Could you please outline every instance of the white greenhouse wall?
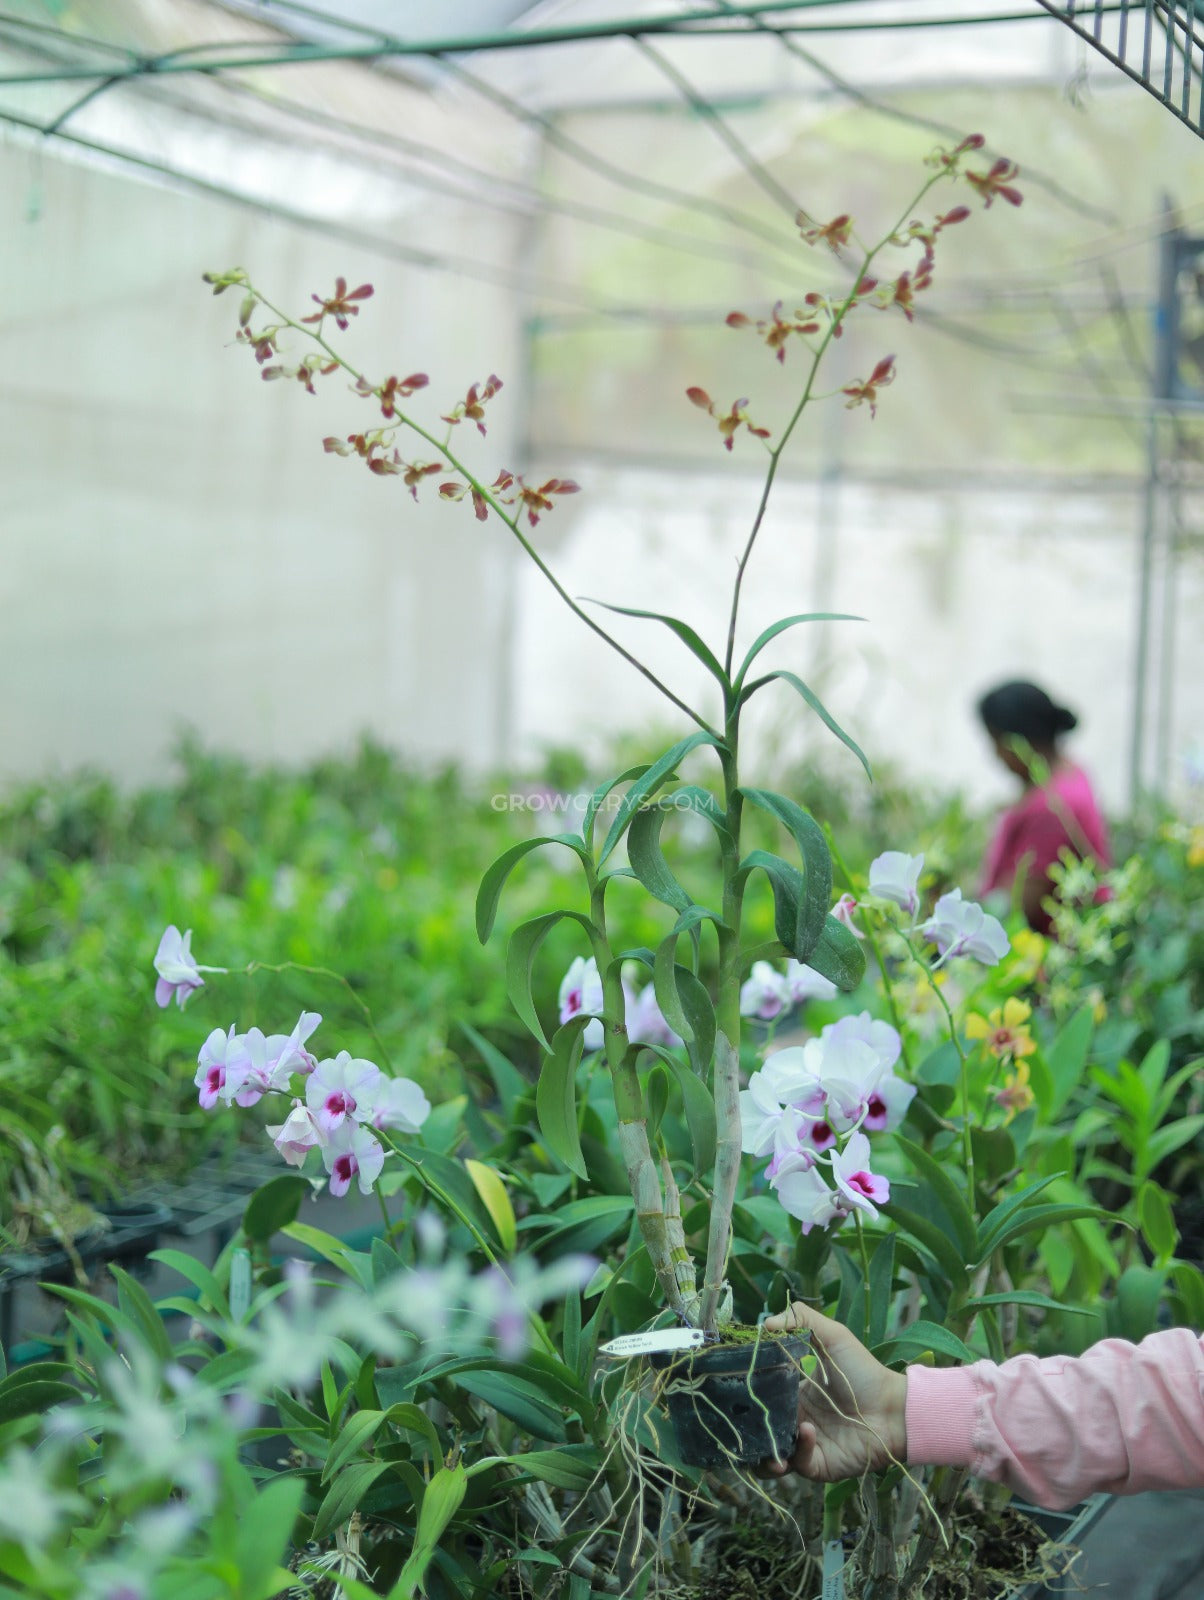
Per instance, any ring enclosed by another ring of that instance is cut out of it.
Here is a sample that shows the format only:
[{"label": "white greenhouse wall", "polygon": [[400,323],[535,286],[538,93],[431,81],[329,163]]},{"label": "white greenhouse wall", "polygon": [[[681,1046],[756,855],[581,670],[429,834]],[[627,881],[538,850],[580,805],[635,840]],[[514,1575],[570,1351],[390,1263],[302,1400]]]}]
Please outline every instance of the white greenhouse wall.
[{"label": "white greenhouse wall", "polygon": [[[345,748],[366,729],[426,759],[502,755],[506,739],[504,654],[511,551],[464,506],[441,506],[428,484],[418,507],[398,482],[322,452],[322,436],[370,426],[372,415],[336,375],[315,400],[294,383],[261,384],[251,352],[233,345],[238,303],[234,291],[213,299],[200,272],[243,264],[281,305],[298,313],[340,273],[377,291],[339,346],[376,376],[427,369],[443,374],[426,410],[434,417],[490,370],[516,371],[515,322],[508,292],[415,270],[208,198],[171,192],[62,160],[36,158],[20,141],[0,142],[0,191],[5,211],[0,269],[0,506],[0,680],[5,684],[0,783],[92,763],[135,782],[164,774],[178,731],[191,726],[208,745],[284,762]],[[437,218],[386,217],[399,238],[437,248],[446,233],[471,253],[477,218],[445,205]],[[489,457],[508,461],[519,404],[496,408]],[[304,158],[291,157],[294,182],[307,183]]]},{"label": "white greenhouse wall", "polygon": [[[1067,748],[1096,775],[1105,804],[1114,811],[1127,806],[1140,494],[961,488],[931,490],[795,484],[780,485],[744,583],[738,650],[778,616],[821,609],[856,614],[866,621],[793,630],[765,650],[765,670],[783,666],[806,679],[870,758],[939,788],[960,788],[982,803],[1004,797],[1011,781],[995,764],[973,709],[978,694],[1007,677],[1030,676],[1078,712],[1081,725]],[[674,613],[690,622],[721,655],[735,562],[755,508],[757,484],[728,475],[624,473],[608,476],[604,507],[583,502],[554,559],[568,592]],[[604,645],[591,641],[533,572],[521,582],[518,726],[526,750],[646,724],[689,731],[680,715]],[[1198,555],[1181,568],[1172,755],[1185,757],[1204,735],[1204,564]],[[789,688],[779,683],[754,700],[757,749],[766,760],[807,754],[855,776],[857,765]],[[719,714],[711,681],[675,638],[656,624],[609,617],[606,624],[677,692],[712,718]]]}]

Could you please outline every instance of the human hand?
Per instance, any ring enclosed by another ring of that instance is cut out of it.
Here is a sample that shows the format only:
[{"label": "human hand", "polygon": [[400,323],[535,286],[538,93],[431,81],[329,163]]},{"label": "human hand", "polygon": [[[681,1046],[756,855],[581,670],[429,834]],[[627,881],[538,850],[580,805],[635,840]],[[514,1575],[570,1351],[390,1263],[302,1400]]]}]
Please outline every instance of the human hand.
[{"label": "human hand", "polygon": [[766,1460],[762,1470],[776,1477],[794,1470],[809,1478],[830,1482],[852,1477],[906,1457],[905,1407],[907,1383],[905,1374],[891,1371],[876,1360],[845,1326],[798,1301],[784,1313],[766,1320],[767,1331],[810,1330],[819,1365],[812,1377],[803,1377],[799,1403],[799,1424],[794,1453],[788,1461]]}]

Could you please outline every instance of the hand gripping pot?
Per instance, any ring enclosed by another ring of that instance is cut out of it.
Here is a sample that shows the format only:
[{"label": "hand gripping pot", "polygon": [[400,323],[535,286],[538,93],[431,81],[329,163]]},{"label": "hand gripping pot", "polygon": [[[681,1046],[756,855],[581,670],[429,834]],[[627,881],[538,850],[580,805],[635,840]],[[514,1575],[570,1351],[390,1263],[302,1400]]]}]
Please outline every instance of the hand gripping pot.
[{"label": "hand gripping pot", "polygon": [[786,1460],[793,1452],[797,1432],[799,1391],[803,1357],[809,1352],[809,1335],[798,1333],[779,1338],[767,1336],[755,1341],[714,1345],[687,1352],[656,1352],[649,1357],[654,1368],[662,1374],[659,1384],[684,1464],[698,1467],[751,1466],[771,1457]]}]

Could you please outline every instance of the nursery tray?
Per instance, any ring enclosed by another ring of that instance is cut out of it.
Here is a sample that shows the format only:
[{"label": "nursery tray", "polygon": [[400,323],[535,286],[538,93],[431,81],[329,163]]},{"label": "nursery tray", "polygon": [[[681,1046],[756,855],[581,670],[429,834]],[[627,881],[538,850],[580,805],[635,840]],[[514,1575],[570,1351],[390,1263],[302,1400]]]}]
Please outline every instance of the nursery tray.
[{"label": "nursery tray", "polygon": [[1152,1491],[1126,1497],[1099,1495],[1066,1512],[1054,1512],[1012,1502],[1056,1541],[1082,1551],[1065,1577],[1047,1582],[1037,1581],[1015,1591],[1009,1600],[1066,1600],[1066,1596],[1106,1596],[1118,1600],[1204,1600],[1204,1490]]}]

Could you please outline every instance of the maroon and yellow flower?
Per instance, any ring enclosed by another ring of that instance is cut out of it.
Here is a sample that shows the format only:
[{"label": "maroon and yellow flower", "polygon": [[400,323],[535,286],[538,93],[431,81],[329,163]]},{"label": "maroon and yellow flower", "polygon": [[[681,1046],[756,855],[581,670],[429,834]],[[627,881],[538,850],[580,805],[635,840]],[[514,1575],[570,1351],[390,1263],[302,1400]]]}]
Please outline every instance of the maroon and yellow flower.
[{"label": "maroon and yellow flower", "polygon": [[1034,1102],[1034,1094],[1029,1082],[1029,1064],[1023,1059],[1016,1061],[1015,1069],[1000,1088],[991,1091],[993,1097],[1006,1111],[1005,1122],[1010,1122],[1017,1113],[1027,1110]]},{"label": "maroon and yellow flower", "polygon": [[[1036,1044],[1026,1026],[1031,1014],[1031,1005],[1014,997],[1008,999],[1003,1006],[992,1011],[985,1018],[976,1014],[968,1017],[965,1026],[966,1036],[970,1039],[983,1042],[989,1052],[999,1060],[1019,1061],[1035,1052]],[[1024,1080],[1027,1081],[1027,1066],[1024,1067]]]}]

